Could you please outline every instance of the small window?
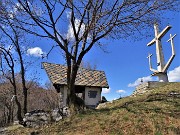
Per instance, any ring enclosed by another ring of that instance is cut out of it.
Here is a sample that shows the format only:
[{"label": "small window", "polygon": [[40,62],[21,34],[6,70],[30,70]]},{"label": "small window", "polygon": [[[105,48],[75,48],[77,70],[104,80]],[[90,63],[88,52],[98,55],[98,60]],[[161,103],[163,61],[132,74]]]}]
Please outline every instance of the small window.
[{"label": "small window", "polygon": [[88,97],[91,98],[96,98],[97,92],[98,91],[92,91],[92,90],[88,92]]}]

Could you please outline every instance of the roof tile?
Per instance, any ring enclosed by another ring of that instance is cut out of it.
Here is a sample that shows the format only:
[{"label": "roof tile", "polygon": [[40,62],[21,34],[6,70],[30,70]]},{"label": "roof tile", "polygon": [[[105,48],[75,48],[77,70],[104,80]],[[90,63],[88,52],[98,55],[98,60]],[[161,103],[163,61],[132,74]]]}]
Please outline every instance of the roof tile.
[{"label": "roof tile", "polygon": [[[102,87],[107,88],[109,87],[108,84],[105,73],[104,71],[92,70],[87,69],[83,68],[79,68],[76,79],[75,83],[76,85],[87,86]],[[45,63],[42,63],[44,68],[46,71],[49,77],[53,84],[59,84],[66,85],[67,83],[67,72],[66,74],[67,67],[59,64],[48,63],[44,62]]]}]

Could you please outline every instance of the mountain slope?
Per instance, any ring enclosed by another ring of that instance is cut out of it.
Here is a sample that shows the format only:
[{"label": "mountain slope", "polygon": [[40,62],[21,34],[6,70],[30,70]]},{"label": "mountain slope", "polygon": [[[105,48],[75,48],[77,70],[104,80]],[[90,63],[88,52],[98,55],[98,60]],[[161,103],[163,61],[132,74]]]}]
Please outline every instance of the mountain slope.
[{"label": "mountain slope", "polygon": [[132,135],[136,134],[143,135],[162,135],[166,134],[173,135],[180,134],[180,83],[170,83],[165,86],[150,90],[151,91],[144,94],[134,97],[128,97],[124,98],[108,103],[102,107],[96,110],[87,110],[80,114],[74,116],[70,118],[65,119],[61,122],[46,126],[39,129],[35,129],[19,128],[15,130],[11,130],[9,134],[13,133],[18,135],[23,134],[28,134],[31,132],[36,131],[40,134],[45,135],[61,135],[65,134],[72,135],[85,135],[83,134],[91,135],[95,134],[112,135],[118,134],[119,135]]}]

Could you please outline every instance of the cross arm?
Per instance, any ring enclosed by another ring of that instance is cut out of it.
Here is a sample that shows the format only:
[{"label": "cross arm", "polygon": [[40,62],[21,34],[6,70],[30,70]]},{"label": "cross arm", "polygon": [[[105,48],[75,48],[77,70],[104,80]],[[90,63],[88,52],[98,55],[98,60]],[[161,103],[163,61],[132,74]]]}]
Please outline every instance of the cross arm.
[{"label": "cross arm", "polygon": [[155,41],[155,38],[146,45],[149,46],[150,46],[155,43],[156,39]]},{"label": "cross arm", "polygon": [[151,54],[149,53],[147,58],[150,59],[153,54]]},{"label": "cross arm", "polygon": [[171,41],[172,42],[174,37],[176,36],[176,33],[173,37],[170,33],[170,39],[166,41],[168,42]]},{"label": "cross arm", "polygon": [[169,31],[172,27],[168,25],[165,29],[164,27],[164,30],[160,33],[159,33],[157,38],[160,39]]},{"label": "cross arm", "polygon": [[164,30],[160,33],[159,33],[157,37],[156,37],[146,45],[149,46],[150,46],[155,43],[156,39],[160,40],[172,27],[168,25],[165,29],[164,27]]},{"label": "cross arm", "polygon": [[169,42],[171,42],[172,54],[170,58],[167,63],[163,69],[163,72],[167,71],[175,56],[175,50],[174,46],[173,39],[176,35],[176,33],[173,37],[170,33],[170,38],[167,42],[171,41]]},{"label": "cross arm", "polygon": [[149,60],[149,66],[151,71],[154,72],[158,72],[158,71],[152,68],[152,65],[151,60],[152,54],[149,53],[148,57],[147,57]]}]

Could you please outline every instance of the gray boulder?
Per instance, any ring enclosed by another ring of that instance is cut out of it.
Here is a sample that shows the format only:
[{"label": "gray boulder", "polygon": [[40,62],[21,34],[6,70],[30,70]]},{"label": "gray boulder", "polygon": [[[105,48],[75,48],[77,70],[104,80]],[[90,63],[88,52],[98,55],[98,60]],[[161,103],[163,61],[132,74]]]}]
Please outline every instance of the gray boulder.
[{"label": "gray boulder", "polygon": [[69,107],[65,107],[65,105],[63,108],[59,109],[57,108],[53,110],[50,112],[46,112],[43,110],[36,110],[26,113],[24,118],[23,120],[27,127],[36,127],[38,128],[39,126],[47,124],[53,122],[57,122],[64,118],[64,117],[68,117],[70,116],[70,112],[68,108]]},{"label": "gray boulder", "polygon": [[26,113],[24,119],[22,120],[26,123],[27,127],[38,127],[45,124],[49,123],[51,119],[50,114],[49,114],[46,112],[42,110],[36,110],[32,111],[28,113]]},{"label": "gray boulder", "polygon": [[53,111],[52,109],[51,117],[52,121],[56,121],[56,122],[61,120],[62,118],[63,120],[63,115],[61,111],[59,110],[61,109],[54,109]]}]

